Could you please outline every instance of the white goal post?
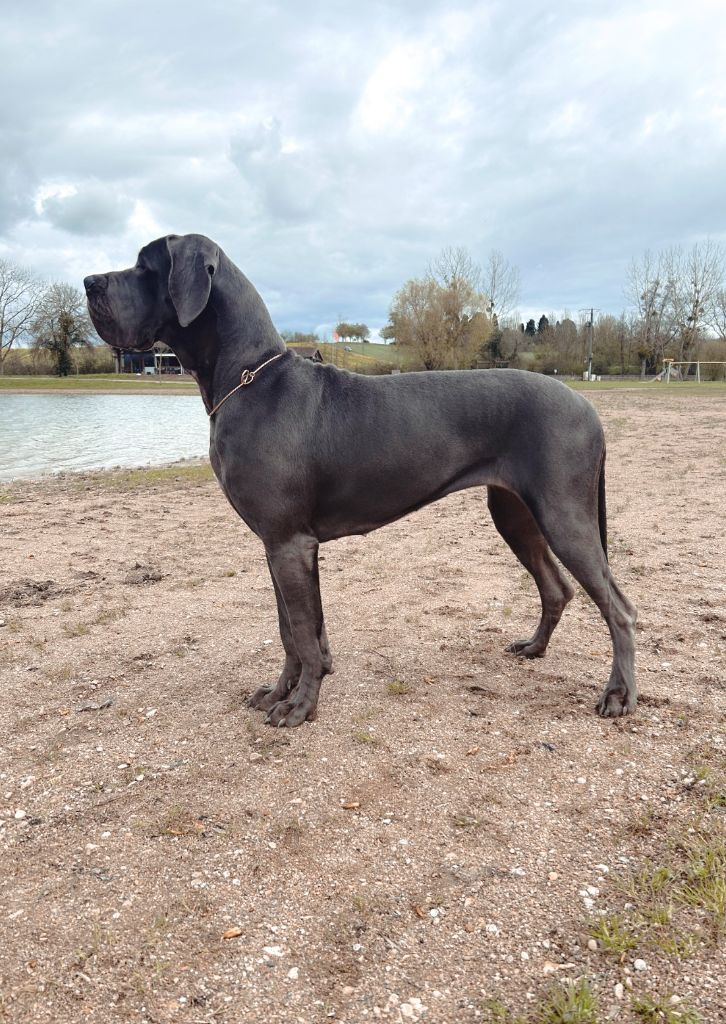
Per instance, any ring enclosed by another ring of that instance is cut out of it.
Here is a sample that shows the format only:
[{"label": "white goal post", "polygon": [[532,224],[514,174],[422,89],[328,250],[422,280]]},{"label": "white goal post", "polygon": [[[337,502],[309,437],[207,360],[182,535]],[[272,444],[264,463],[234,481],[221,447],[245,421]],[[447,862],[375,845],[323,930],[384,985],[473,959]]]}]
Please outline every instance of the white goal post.
[{"label": "white goal post", "polygon": [[[724,367],[724,376],[726,379],[726,361],[708,360],[689,360],[677,361],[673,359],[664,359],[664,366],[662,371],[654,378],[656,381],[665,380],[666,384],[672,381],[683,381],[687,379],[691,367],[695,365],[696,369],[696,382],[701,384],[701,366],[720,366]],[[685,373],[680,367],[685,367]]]}]

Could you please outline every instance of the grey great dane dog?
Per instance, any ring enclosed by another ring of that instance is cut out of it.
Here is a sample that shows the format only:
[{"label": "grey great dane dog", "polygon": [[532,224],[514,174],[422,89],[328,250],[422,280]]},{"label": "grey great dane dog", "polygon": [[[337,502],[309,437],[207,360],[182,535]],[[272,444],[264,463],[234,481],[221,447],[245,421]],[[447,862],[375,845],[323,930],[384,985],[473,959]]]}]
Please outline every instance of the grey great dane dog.
[{"label": "grey great dane dog", "polygon": [[232,507],[263,542],[276,597],[285,662],[277,685],[259,688],[248,701],[275,726],[295,726],[315,718],[321,681],[333,668],[319,591],[318,544],[350,534],[365,534],[462,488],[485,485],[494,525],[536,582],[542,606],[540,623],[531,639],[514,643],[507,650],[527,658],[542,656],[573,590],[556,563],[553,552],[597,605],[610,630],[614,655],[610,677],[595,709],[604,717],[619,717],[635,709],[634,650],[635,609],[614,581],[607,561],[603,431],[591,404],[563,384],[534,373],[505,369],[407,373],[369,378],[306,361],[287,351],[254,287],[215,243],[200,234],[159,238],[141,249],[135,267],[85,278],[90,315],[102,339],[121,350],[146,351],[158,340],[166,342],[197,381],[210,419],[210,459],[217,478]]}]

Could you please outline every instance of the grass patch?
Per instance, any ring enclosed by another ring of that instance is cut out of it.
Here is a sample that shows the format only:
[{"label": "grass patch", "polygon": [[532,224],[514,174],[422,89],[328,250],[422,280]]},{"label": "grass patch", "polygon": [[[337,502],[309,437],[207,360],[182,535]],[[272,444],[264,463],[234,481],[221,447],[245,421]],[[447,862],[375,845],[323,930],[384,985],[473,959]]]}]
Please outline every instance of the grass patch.
[{"label": "grass patch", "polygon": [[387,693],[391,696],[404,696],[410,693],[412,689],[410,684],[401,680],[394,680],[387,683],[386,688]]},{"label": "grass patch", "polygon": [[726,382],[716,381],[704,381],[699,384],[694,381],[666,385],[660,382],[643,381],[639,379],[615,379],[600,381],[563,380],[566,384],[574,390],[585,392],[593,391],[626,390],[636,389],[652,396],[666,396],[675,397],[682,394],[695,395],[700,396],[726,394]]},{"label": "grass patch", "polygon": [[467,829],[479,829],[481,822],[476,815],[467,810],[456,813],[452,815],[452,821],[455,827],[462,830]]},{"label": "grass patch", "polygon": [[99,393],[148,393],[152,394],[197,393],[197,386],[193,378],[179,375],[151,376],[137,377],[131,374],[102,373],[75,375],[61,378],[56,376],[34,375],[0,376],[0,391],[35,392],[65,392],[83,391]]},{"label": "grass patch", "polygon": [[[196,463],[188,464],[174,464],[156,467],[147,467],[124,470],[115,470],[92,475],[92,483],[106,489],[126,491],[157,486],[168,486],[180,483],[187,485],[202,484],[213,480],[214,476],[210,463]],[[88,477],[83,477],[83,484],[89,483]]]},{"label": "grass patch", "polygon": [[679,1000],[673,1001],[673,996],[661,999],[644,996],[634,998],[632,1004],[633,1011],[638,1018],[646,1024],[702,1024],[702,1019],[696,1010]]},{"label": "grass patch", "polygon": [[591,931],[592,937],[596,939],[600,948],[621,957],[637,947],[638,941],[632,924],[620,914],[612,914],[598,920],[596,924]]},{"label": "grass patch", "polygon": [[94,624],[99,625],[106,625],[119,619],[124,617],[128,610],[120,607],[105,609],[98,613],[94,621]]},{"label": "grass patch", "polygon": [[360,745],[368,746],[376,748],[381,746],[382,741],[370,732],[365,730],[358,730],[352,733],[352,738],[354,742]]},{"label": "grass patch", "polygon": [[63,627],[63,633],[66,638],[78,638],[89,634],[90,630],[89,625],[80,622],[72,625],[67,625]]},{"label": "grass patch", "polygon": [[596,920],[590,932],[604,950],[620,958],[637,949],[649,948],[683,960],[697,954],[699,948],[718,945],[726,932],[726,836],[719,816],[705,813],[692,833],[672,837],[664,851],[662,861],[649,861],[626,877],[613,880],[623,900],[623,910]]},{"label": "grass patch", "polygon": [[193,836],[198,838],[205,830],[205,823],[189,810],[175,805],[168,812],[152,829],[152,835],[160,836],[185,837]]},{"label": "grass patch", "polygon": [[573,983],[557,984],[550,989],[539,1003],[525,1014],[511,1011],[500,1000],[491,1000],[484,1007],[484,1019],[490,1024],[597,1024],[600,1020],[597,999],[587,979],[580,979]]}]

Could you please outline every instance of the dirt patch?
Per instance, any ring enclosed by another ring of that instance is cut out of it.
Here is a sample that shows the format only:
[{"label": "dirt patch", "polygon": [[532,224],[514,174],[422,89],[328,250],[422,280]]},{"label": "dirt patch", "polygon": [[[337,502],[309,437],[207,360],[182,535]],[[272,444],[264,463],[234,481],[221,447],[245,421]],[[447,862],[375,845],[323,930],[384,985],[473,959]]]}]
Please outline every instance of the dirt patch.
[{"label": "dirt patch", "polygon": [[60,587],[54,580],[41,580],[21,579],[15,583],[0,590],[0,607],[9,606],[20,607],[34,605],[40,605],[46,600],[63,595],[68,592],[66,588]]},{"label": "dirt patch", "polygon": [[[216,1022],[421,1021],[450,1024],[492,1020],[695,1020],[716,1022],[724,1012],[724,724],[726,720],[726,584],[723,542],[726,511],[726,399],[610,392],[593,396],[608,432],[608,496],[611,560],[616,578],[640,609],[637,671],[642,698],[635,718],[606,723],[591,714],[612,660],[607,629],[579,590],[542,660],[521,663],[503,649],[535,628],[538,605],[535,587],[493,529],[481,491],[461,493],[366,538],[348,538],[323,548],[322,587],[337,673],[325,681],[318,721],[295,731],[272,730],[244,706],[244,696],[275,679],[281,663],[274,599],[261,547],[200,471],[134,476],[133,486],[114,474],[12,486],[0,505],[0,674],[3,700],[0,712],[0,1020],[62,1024],[80,1021]],[[591,999],[598,1017],[581,1015]]]}]

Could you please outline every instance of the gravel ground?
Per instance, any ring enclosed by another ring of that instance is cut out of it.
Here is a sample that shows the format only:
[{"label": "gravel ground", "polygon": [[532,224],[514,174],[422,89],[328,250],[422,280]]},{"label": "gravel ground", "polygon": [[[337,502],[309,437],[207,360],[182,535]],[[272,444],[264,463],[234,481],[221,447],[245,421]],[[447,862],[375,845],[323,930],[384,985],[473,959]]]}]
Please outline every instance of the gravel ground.
[{"label": "gravel ground", "polygon": [[[551,987],[586,978],[598,1000],[600,1019],[685,1021],[690,1006],[708,1023],[725,1019],[724,864],[726,673],[726,399],[680,394],[675,390],[593,395],[607,430],[610,557],[617,580],[638,606],[639,710],[631,720],[601,721],[592,712],[612,660],[608,632],[591,603],[578,590],[543,660],[523,663],[503,651],[508,642],[530,635],[539,613],[535,587],[495,532],[481,490],[465,491],[367,537],[341,540],[323,548],[322,585],[337,672],[324,683],[318,721],[295,730],[270,730],[244,697],[276,676],[281,661],[274,602],[261,546],[236,517],[204,469],[70,476],[0,491],[0,1019],[22,1022],[215,1022],[419,1021],[452,1024],[508,1018],[491,1000],[535,1020]],[[677,1016],[645,1017],[646,1006],[659,1005]]]}]

